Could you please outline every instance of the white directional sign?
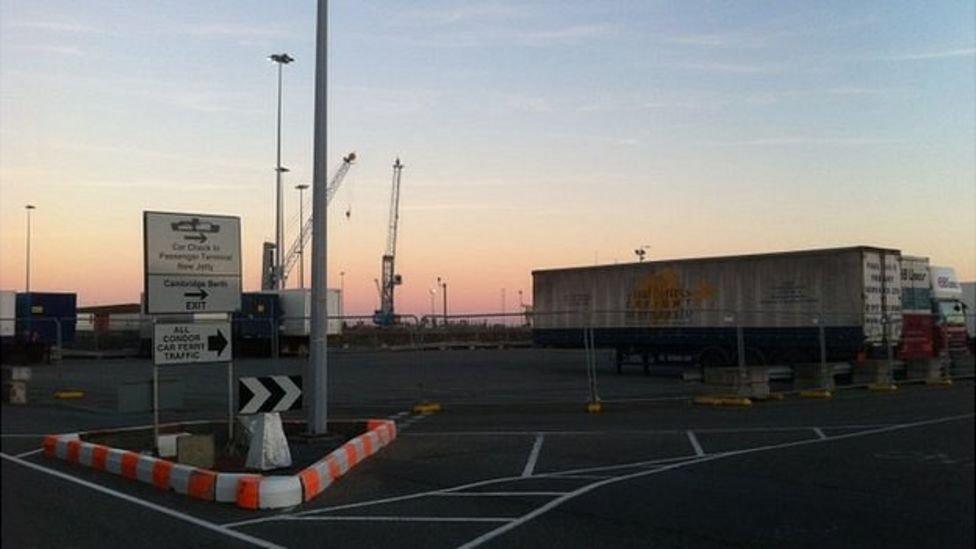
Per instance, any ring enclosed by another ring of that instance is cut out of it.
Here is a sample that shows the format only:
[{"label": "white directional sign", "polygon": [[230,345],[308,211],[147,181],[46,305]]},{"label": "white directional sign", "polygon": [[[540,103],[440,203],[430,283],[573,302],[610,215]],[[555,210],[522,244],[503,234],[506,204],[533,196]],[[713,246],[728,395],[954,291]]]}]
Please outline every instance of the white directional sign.
[{"label": "white directional sign", "polygon": [[171,324],[156,324],[154,328],[153,351],[155,365],[217,362],[230,362],[232,356],[231,327],[229,322],[190,323]]},{"label": "white directional sign", "polygon": [[144,212],[145,289],[147,314],[202,312],[232,312],[240,309],[241,279],[241,240],[240,219],[236,217],[178,213]]}]

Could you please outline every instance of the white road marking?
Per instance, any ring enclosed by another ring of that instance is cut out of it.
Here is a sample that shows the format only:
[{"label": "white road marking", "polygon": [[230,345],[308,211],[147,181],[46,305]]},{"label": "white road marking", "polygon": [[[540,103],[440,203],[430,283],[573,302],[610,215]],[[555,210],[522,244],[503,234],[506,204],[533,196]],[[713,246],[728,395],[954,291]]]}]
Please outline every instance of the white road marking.
[{"label": "white road marking", "polygon": [[100,492],[123,500],[158,512],[221,534],[267,549],[285,549],[281,546],[240,532],[235,531],[223,526],[149,502],[67,474],[0,452],[1,458],[38,471]]},{"label": "white road marking", "polygon": [[588,480],[592,479],[595,480],[613,478],[608,475],[561,475],[557,477],[554,476],[553,478],[578,479],[584,480]]},{"label": "white road marking", "polygon": [[[300,512],[293,515],[283,515],[269,516],[233,522],[222,524],[226,527],[237,527],[266,522],[329,512],[339,510],[358,508],[410,500],[458,492],[463,490],[496,484],[525,480],[522,476],[510,476],[484,480],[443,489],[433,490],[333,506],[324,508]],[[534,475],[531,479],[550,478],[554,479],[573,478],[568,475],[580,472],[640,467],[661,463],[668,463],[680,460],[692,459],[696,456],[687,456],[685,457],[643,461],[627,464],[571,470]],[[604,478],[617,478],[615,477],[600,477]]]},{"label": "white road marking", "polygon": [[817,427],[812,428],[812,429],[819,439],[826,439],[827,437],[821,429]]},{"label": "white road marking", "polygon": [[356,516],[329,515],[325,516],[306,516],[282,517],[283,520],[292,521],[368,521],[391,522],[476,522],[507,523],[516,519],[513,517],[431,517],[409,516]]},{"label": "white road marking", "polygon": [[[548,436],[581,436],[636,435],[679,434],[685,434],[687,429],[661,429],[639,430],[583,430],[519,431],[515,430],[495,431],[449,431],[427,432],[413,432],[406,434],[411,437],[503,436],[536,436],[540,434]],[[814,426],[771,426],[767,427],[721,428],[695,428],[696,433],[746,433],[785,432],[811,430]],[[895,425],[890,423],[883,424],[857,424],[826,426],[820,427],[834,429],[870,429]]]},{"label": "white road marking", "polygon": [[41,448],[37,449],[36,449],[17,454],[13,457],[19,458],[22,458],[42,452],[44,450]]},{"label": "white road marking", "polygon": [[434,496],[445,497],[503,497],[534,496],[557,496],[564,495],[568,492],[562,491],[508,491],[506,492],[451,492],[436,494]]},{"label": "white road marking", "polygon": [[701,457],[706,455],[695,434],[692,430],[687,430],[686,433],[687,437],[695,452],[697,456]]},{"label": "white road marking", "polygon": [[528,458],[522,473],[521,477],[528,477],[532,475],[538,459],[544,438],[544,434],[538,434],[536,437]]},{"label": "white road marking", "polygon": [[585,473],[581,477],[586,473],[607,471],[607,472],[620,469],[627,469],[643,467],[693,459],[699,456],[693,455],[683,456],[642,461],[606,466],[600,466],[562,471],[551,472],[544,475],[536,475],[536,477],[571,478],[578,473]]},{"label": "white road marking", "polygon": [[713,454],[687,461],[663,466],[649,471],[643,471],[592,483],[551,501],[514,521],[486,533],[460,546],[460,549],[472,549],[534,519],[566,502],[596,489],[610,484],[662,473],[692,465],[736,456],[786,448],[808,445],[843,439],[855,438],[921,426],[973,418],[976,414],[965,414],[890,426],[834,436],[828,439],[809,439]]}]

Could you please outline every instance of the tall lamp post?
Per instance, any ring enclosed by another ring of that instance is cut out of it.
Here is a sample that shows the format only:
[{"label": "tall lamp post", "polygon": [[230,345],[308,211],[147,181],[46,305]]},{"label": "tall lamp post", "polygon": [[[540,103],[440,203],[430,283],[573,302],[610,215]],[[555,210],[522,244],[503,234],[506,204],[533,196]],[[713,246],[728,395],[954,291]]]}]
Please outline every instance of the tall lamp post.
[{"label": "tall lamp post", "polygon": [[443,308],[443,322],[446,327],[448,321],[447,314],[448,316],[447,301],[447,286],[446,281],[442,282],[442,278],[437,276],[437,283],[440,288],[442,292]]},{"label": "tall lamp post", "polygon": [[344,281],[345,271],[340,271],[340,302],[339,307],[340,311],[339,312],[340,316],[344,316],[344,304],[345,296],[344,285]]},{"label": "tall lamp post", "polygon": [[278,65],[277,77],[278,81],[277,103],[276,158],[276,204],[275,227],[275,264],[274,268],[275,280],[275,288],[283,289],[283,274],[282,270],[283,250],[283,243],[284,239],[282,221],[283,214],[282,193],[282,174],[289,170],[281,166],[281,123],[282,101],[282,66],[295,60],[286,53],[269,55],[270,60]]},{"label": "tall lamp post", "polygon": [[31,247],[31,214],[32,210],[36,209],[34,205],[28,204],[25,206],[26,214],[26,273],[25,292],[30,292],[30,269]]},{"label": "tall lamp post", "polygon": [[300,184],[295,187],[299,192],[299,257],[300,261],[299,280],[299,287],[304,290],[304,216],[303,207],[304,203],[303,192],[310,187],[306,184]]}]

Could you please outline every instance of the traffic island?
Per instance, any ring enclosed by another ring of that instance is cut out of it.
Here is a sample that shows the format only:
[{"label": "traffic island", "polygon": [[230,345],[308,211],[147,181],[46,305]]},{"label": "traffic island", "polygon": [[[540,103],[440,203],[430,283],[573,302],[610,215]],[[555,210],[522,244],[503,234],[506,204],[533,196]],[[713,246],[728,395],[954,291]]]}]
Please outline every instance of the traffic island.
[{"label": "traffic island", "polygon": [[[329,423],[329,430],[341,436],[321,442],[292,445],[293,467],[278,470],[272,475],[265,475],[246,470],[243,466],[243,459],[226,450],[214,456],[212,467],[200,467],[187,462],[193,458],[174,461],[156,456],[152,451],[153,433],[151,428],[109,430],[46,436],[42,446],[44,455],[153,485],[162,490],[171,490],[200,500],[233,503],[244,509],[271,509],[295,506],[314,498],[353,467],[396,439],[396,425],[392,420],[375,420]],[[224,432],[223,448],[231,448],[226,442],[227,422],[193,422],[163,426],[167,435],[178,440],[182,435],[211,437],[214,442],[221,441],[219,433]],[[304,422],[288,422],[285,431],[294,434],[304,431]]]}]

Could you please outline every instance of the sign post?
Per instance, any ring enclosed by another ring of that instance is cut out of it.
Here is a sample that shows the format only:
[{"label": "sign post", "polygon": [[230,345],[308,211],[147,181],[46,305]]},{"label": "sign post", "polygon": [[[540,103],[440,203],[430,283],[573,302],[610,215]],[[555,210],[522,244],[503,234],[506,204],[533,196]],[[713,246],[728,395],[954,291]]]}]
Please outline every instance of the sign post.
[{"label": "sign post", "polygon": [[[227,362],[228,368],[228,437],[233,438],[233,371],[232,326],[230,320],[198,322],[185,322],[185,315],[196,313],[230,313],[241,309],[241,230],[239,217],[212,215],[146,211],[143,215],[144,241],[144,311],[153,318],[153,388],[154,444],[158,452],[159,434],[159,395],[158,366],[163,365],[213,363]],[[178,321],[166,315],[184,314]]]}]

